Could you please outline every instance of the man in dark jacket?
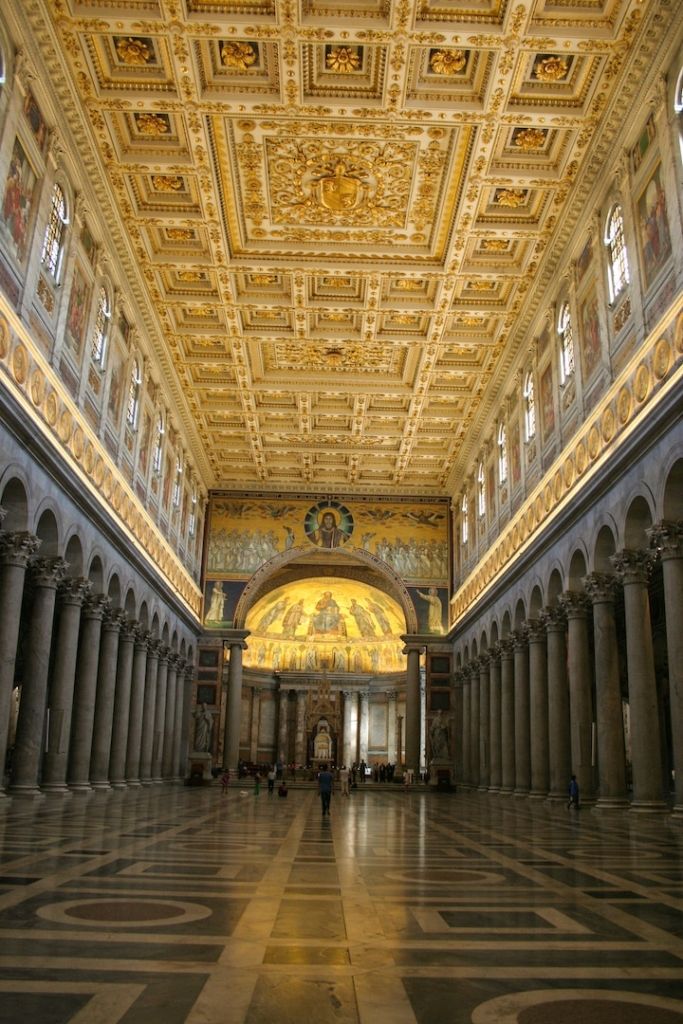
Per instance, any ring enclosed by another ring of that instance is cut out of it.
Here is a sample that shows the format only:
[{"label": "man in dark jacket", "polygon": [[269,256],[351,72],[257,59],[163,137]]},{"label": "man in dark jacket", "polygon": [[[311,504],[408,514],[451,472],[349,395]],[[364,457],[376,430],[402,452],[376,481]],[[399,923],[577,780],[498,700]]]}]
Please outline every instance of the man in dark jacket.
[{"label": "man in dark jacket", "polygon": [[329,815],[330,803],[332,793],[333,781],[333,775],[328,769],[327,764],[322,764],[318,776],[318,783],[322,806],[322,815]]}]

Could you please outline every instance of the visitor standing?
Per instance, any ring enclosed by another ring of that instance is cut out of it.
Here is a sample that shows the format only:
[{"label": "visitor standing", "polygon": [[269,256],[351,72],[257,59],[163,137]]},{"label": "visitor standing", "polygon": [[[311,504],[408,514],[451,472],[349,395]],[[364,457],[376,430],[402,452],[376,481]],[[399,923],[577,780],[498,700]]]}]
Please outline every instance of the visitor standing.
[{"label": "visitor standing", "polygon": [[333,777],[331,772],[329,771],[326,763],[321,765],[318,777],[318,784],[322,807],[322,816],[326,814],[329,816],[333,782]]}]

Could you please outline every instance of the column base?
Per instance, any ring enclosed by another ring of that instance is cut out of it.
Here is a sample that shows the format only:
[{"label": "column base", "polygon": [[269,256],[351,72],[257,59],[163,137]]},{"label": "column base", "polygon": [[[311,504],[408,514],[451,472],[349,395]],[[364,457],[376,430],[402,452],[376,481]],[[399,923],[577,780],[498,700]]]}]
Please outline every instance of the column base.
[{"label": "column base", "polygon": [[491,785],[493,786],[489,786],[487,792],[490,794],[495,795],[500,793],[500,787],[496,785]]},{"label": "column base", "polygon": [[568,802],[568,793],[561,791],[552,791],[546,795],[546,801],[550,803],[556,803],[556,804]]},{"label": "column base", "polygon": [[648,813],[661,814],[669,812],[669,806],[663,801],[648,801],[640,800],[638,801],[632,801],[630,805],[630,811],[634,813]]},{"label": "column base", "polygon": [[127,779],[126,782],[127,788],[140,788],[142,784],[139,779]]},{"label": "column base", "polygon": [[71,790],[63,783],[46,783],[42,785],[42,792],[50,796],[55,795],[65,797],[71,796]]},{"label": "column base", "polygon": [[45,795],[37,785],[29,785],[13,784],[8,789],[8,796],[12,797],[20,797],[39,798],[43,799]]},{"label": "column base", "polygon": [[118,790],[116,791],[124,790],[128,788],[128,783],[124,780],[110,780],[110,786],[112,790]]},{"label": "column base", "polygon": [[538,801],[547,799],[547,791],[536,790],[532,790],[527,794],[530,800]]},{"label": "column base", "polygon": [[531,795],[529,789],[521,789],[515,788],[513,792],[513,796],[520,798],[527,798]]},{"label": "column base", "polygon": [[671,815],[671,820],[677,823],[683,823],[683,805],[679,804],[673,807]]},{"label": "column base", "polygon": [[91,783],[91,789],[99,791],[107,791],[111,789],[110,781],[96,781]]},{"label": "column base", "polygon": [[592,809],[598,811],[609,811],[614,810],[621,811],[629,808],[629,801],[625,797],[621,798],[613,797],[606,797],[604,798],[598,798],[598,799]]},{"label": "column base", "polygon": [[513,786],[508,786],[502,785],[499,791],[500,795],[509,796],[513,795]]},{"label": "column base", "polygon": [[74,795],[82,796],[83,795],[88,796],[94,791],[89,783],[75,783],[73,784],[68,784],[70,792]]}]

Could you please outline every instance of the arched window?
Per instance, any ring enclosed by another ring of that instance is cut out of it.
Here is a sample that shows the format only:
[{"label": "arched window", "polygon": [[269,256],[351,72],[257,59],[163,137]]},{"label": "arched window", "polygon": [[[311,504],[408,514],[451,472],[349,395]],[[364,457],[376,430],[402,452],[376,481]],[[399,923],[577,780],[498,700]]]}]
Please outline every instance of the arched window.
[{"label": "arched window", "polygon": [[622,207],[616,203],[611,210],[607,222],[604,241],[608,251],[608,269],[610,296],[610,303],[614,301],[630,281],[627,253],[624,235],[624,229]]},{"label": "arched window", "polygon": [[164,425],[163,416],[159,414],[157,422],[155,441],[153,453],[152,464],[153,471],[157,474],[161,472],[162,464]]},{"label": "arched window", "polygon": [[133,429],[137,427],[139,413],[141,378],[139,363],[136,358],[133,363],[129,385],[126,421],[129,427]]},{"label": "arched window", "polygon": [[99,293],[92,342],[92,347],[91,354],[93,362],[100,366],[104,365],[110,317],[110,310],[108,297],[105,288],[101,287]]},{"label": "arched window", "polygon": [[483,462],[480,462],[478,467],[477,480],[477,498],[478,516],[483,517],[486,513],[486,502],[485,479],[485,472]]},{"label": "arched window", "polygon": [[59,184],[55,184],[53,189],[49,216],[46,228],[41,256],[41,262],[56,282],[59,277],[64,247],[65,228],[68,220],[66,201],[63,191]]},{"label": "arched window", "polygon": [[469,535],[468,502],[467,495],[466,492],[463,496],[461,506],[461,540],[463,545],[467,544]]},{"label": "arched window", "polygon": [[182,486],[182,473],[183,469],[181,456],[179,454],[176,459],[175,475],[174,479],[172,495],[172,506],[176,509],[180,507]]},{"label": "arched window", "polygon": [[190,514],[189,515],[189,522],[188,533],[191,538],[195,536],[197,523],[197,500],[198,502],[196,486],[194,487],[192,493]]},{"label": "arched window", "polygon": [[535,435],[536,431],[536,415],[535,396],[533,374],[529,371],[525,378],[523,391],[524,405],[525,438],[528,443]]},{"label": "arched window", "polygon": [[501,485],[507,481],[508,471],[507,437],[505,423],[500,423],[498,433],[498,469],[499,483]]},{"label": "arched window", "polygon": [[561,307],[558,319],[558,332],[560,339],[560,382],[564,385],[569,378],[574,372],[575,365],[574,360],[574,353],[573,332],[570,313],[569,302],[565,301]]}]

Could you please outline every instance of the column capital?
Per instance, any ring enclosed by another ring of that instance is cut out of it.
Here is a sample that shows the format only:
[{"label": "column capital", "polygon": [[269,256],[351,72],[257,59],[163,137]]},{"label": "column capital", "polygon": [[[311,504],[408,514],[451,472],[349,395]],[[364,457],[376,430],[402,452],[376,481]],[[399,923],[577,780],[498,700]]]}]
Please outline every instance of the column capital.
[{"label": "column capital", "polygon": [[568,619],[586,618],[590,605],[590,601],[588,597],[584,592],[568,590],[559,595],[558,601],[565,612]]},{"label": "column capital", "polygon": [[121,623],[120,634],[121,639],[131,640],[132,641],[135,639],[136,633],[139,627],[139,623],[135,620],[131,620],[124,615]]},{"label": "column capital", "polygon": [[98,619],[102,620],[104,616],[111,608],[110,600],[105,594],[88,594],[83,603],[83,616],[90,619]]},{"label": "column capital", "polygon": [[500,641],[491,645],[488,649],[488,653],[491,663],[500,661],[502,650]]},{"label": "column capital", "polygon": [[529,638],[529,632],[526,623],[524,623],[512,633],[513,645],[515,651],[524,649],[528,646]]},{"label": "column capital", "polygon": [[184,674],[187,682],[192,682],[194,675],[194,667],[193,663],[187,662],[184,670]]},{"label": "column capital", "polygon": [[359,692],[359,696],[360,698],[365,700],[369,700],[370,695],[370,691],[368,690],[361,690],[357,692]]},{"label": "column capital", "polygon": [[614,574],[594,572],[583,578],[584,587],[593,604],[606,603],[614,603],[619,582]]},{"label": "column capital", "polygon": [[150,632],[142,627],[139,623],[134,623],[135,644],[136,648],[147,650],[148,644],[151,637]]},{"label": "column capital", "polygon": [[639,583],[647,584],[650,572],[656,556],[654,552],[647,550],[635,550],[625,549],[611,556],[610,560],[615,569],[616,576],[623,585]]},{"label": "column capital", "polygon": [[546,640],[546,630],[542,619],[540,618],[531,618],[526,620],[526,624],[528,639],[529,643],[544,643]]},{"label": "column capital", "polygon": [[454,675],[454,682],[463,686],[466,681],[466,677],[467,673],[465,671],[462,667],[455,670]]},{"label": "column capital", "polygon": [[509,660],[513,658],[515,642],[512,634],[500,640],[499,645],[502,660]]},{"label": "column capital", "polygon": [[565,610],[561,605],[555,606],[545,606],[539,614],[539,617],[545,628],[547,633],[562,633],[566,632],[566,614]]},{"label": "column capital", "polygon": [[646,530],[651,546],[663,560],[683,558],[683,522],[677,521],[667,521],[663,520]]},{"label": "column capital", "polygon": [[67,570],[68,564],[63,558],[37,558],[32,560],[30,565],[33,581],[37,586],[57,589]]},{"label": "column capital", "polygon": [[399,695],[398,690],[392,689],[386,691],[386,696],[388,701],[397,700]]},{"label": "column capital", "polygon": [[86,578],[82,577],[66,577],[60,581],[58,595],[62,604],[77,606],[81,606],[86,598],[92,591],[92,582]]},{"label": "column capital", "polygon": [[170,647],[162,643],[161,642],[159,649],[159,661],[168,663],[170,660],[172,652]]},{"label": "column capital", "polygon": [[477,661],[479,672],[480,673],[488,671],[491,659],[489,651],[488,650],[481,653],[478,658]]},{"label": "column capital", "polygon": [[41,541],[34,535],[27,531],[0,533],[0,565],[25,568],[29,560],[39,548]]},{"label": "column capital", "polygon": [[148,657],[159,659],[160,652],[162,645],[159,638],[150,636],[147,642],[148,653]]},{"label": "column capital", "polygon": [[119,634],[126,620],[125,612],[121,609],[114,609],[110,607],[105,609],[102,627],[103,631],[114,632]]}]

